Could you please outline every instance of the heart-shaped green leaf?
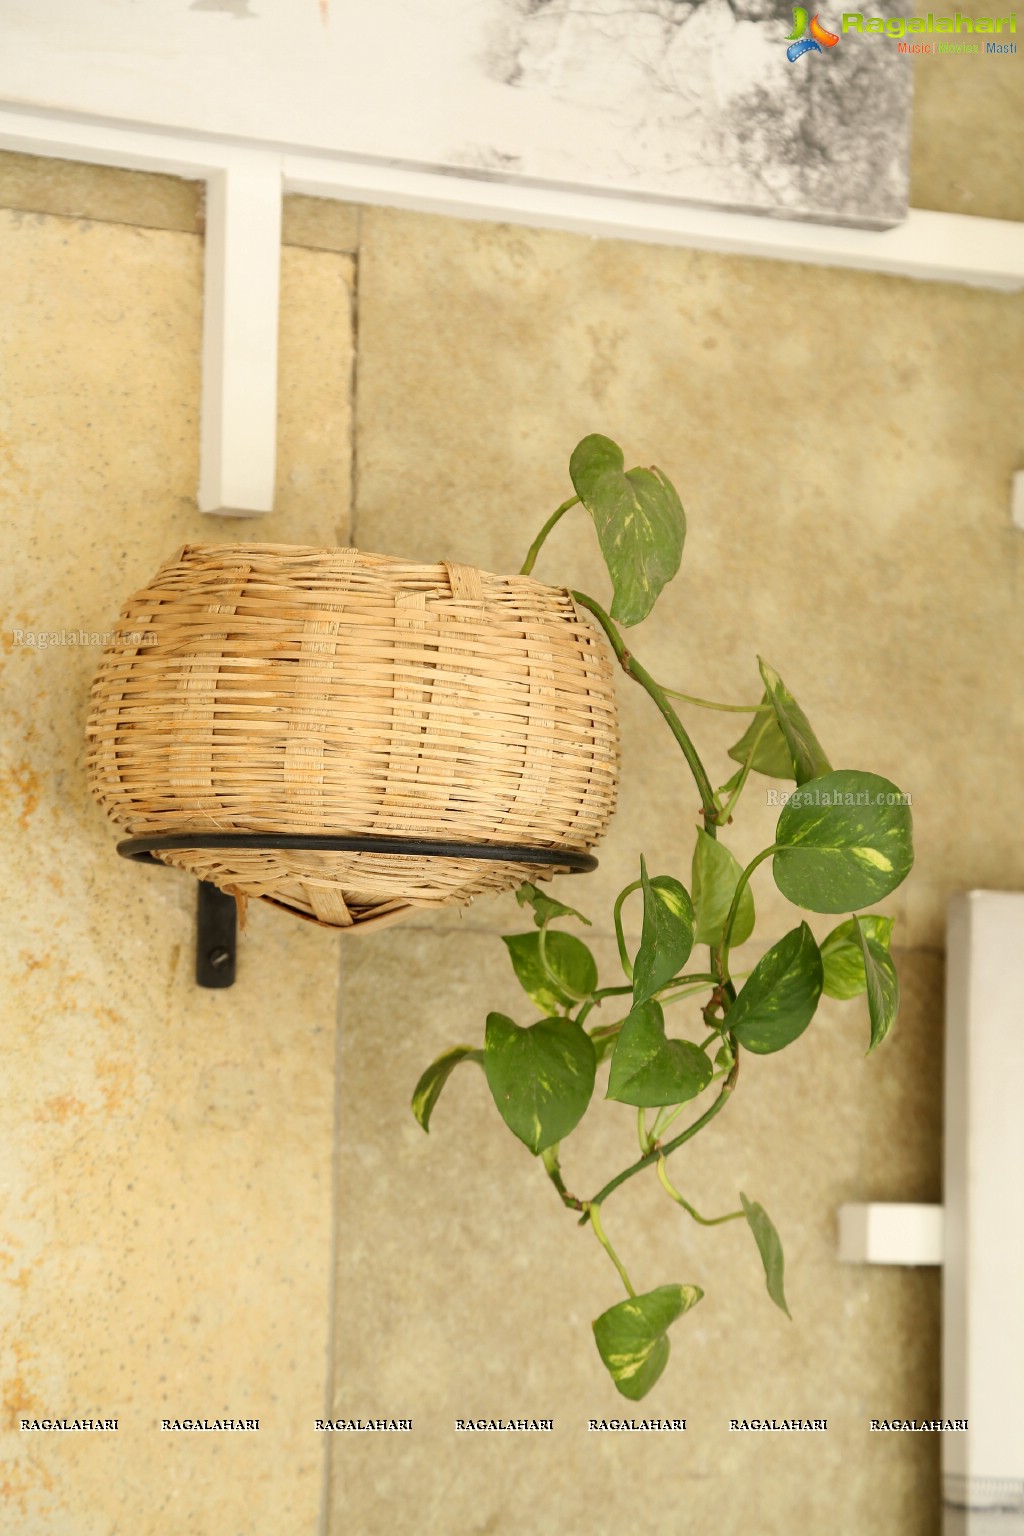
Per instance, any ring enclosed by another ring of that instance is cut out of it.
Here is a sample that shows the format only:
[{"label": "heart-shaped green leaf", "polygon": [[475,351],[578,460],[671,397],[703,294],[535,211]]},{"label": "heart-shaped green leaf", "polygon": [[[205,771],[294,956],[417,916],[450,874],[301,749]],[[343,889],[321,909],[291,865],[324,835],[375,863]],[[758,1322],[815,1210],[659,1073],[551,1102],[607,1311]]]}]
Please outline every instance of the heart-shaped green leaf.
[{"label": "heart-shaped green leaf", "polygon": [[542,1013],[551,1014],[560,1012],[577,1000],[588,996],[596,988],[598,977],[597,966],[587,946],[575,936],[557,931],[546,932],[544,946],[548,969],[541,963],[541,935],[537,932],[503,937],[509,952],[516,975],[524,990]]},{"label": "heart-shaped green leaf", "polygon": [[[753,751],[752,770],[767,776],[784,779],[795,779],[795,773],[792,754],[775,712],[766,725],[764,712],[755,715],[740,740],[728,750],[729,757],[744,765]],[[762,699],[762,704],[775,706],[767,690]],[[740,775],[736,775],[725,788],[735,789]]]},{"label": "heart-shaped green leaf", "polygon": [[630,627],[646,617],[664,586],[679,569],[686,530],[685,514],[673,486],[658,468],[625,470],[623,452],[612,440],[594,433],[581,441],[570,458],[570,476],[580,500],[593,517],[599,542],[615,590],[610,617]]},{"label": "heart-shaped green leaf", "polygon": [[599,1316],[592,1325],[599,1353],[619,1393],[633,1401],[641,1400],[661,1376],[668,1361],[670,1348],[666,1333],[671,1324],[698,1303],[704,1293],[697,1285],[667,1285],[618,1303]]},{"label": "heart-shaped green leaf", "polygon": [[686,962],[693,948],[694,918],[690,897],[680,882],[669,876],[648,877],[645,862],[641,855],[641,880],[644,902],[644,910],[641,942],[634,966],[633,983],[634,1005],[642,1003],[668,982]]},{"label": "heart-shaped green leaf", "polygon": [[894,1022],[898,1011],[900,995],[898,978],[892,958],[885,948],[866,933],[861,920],[854,918],[861,945],[869,1007],[870,1033],[869,1053],[886,1038]]},{"label": "heart-shaped green leaf", "polygon": [[749,1201],[741,1190],[740,1197],[746,1219],[757,1244],[766,1275],[766,1286],[770,1297],[787,1316],[791,1317],[784,1294],[784,1257],[781,1242],[776,1229],[762,1206],[758,1203]]},{"label": "heart-shaped green leaf", "polygon": [[481,1050],[457,1045],[441,1055],[423,1073],[413,1093],[411,1104],[413,1113],[425,1132],[429,1132],[430,1118],[442,1090],[455,1067],[465,1060],[473,1060],[483,1065],[484,1054]]},{"label": "heart-shaped green leaf", "polygon": [[862,908],[885,897],[903,881],[913,864],[912,817],[904,796],[893,783],[877,775],[843,769],[810,781],[792,793],[777,823],[773,874],[780,891],[797,906],[820,913],[839,913]]},{"label": "heart-shaped green leaf", "polygon": [[[703,829],[698,829],[692,865],[692,898],[695,915],[695,943],[718,947],[722,944],[725,924],[742,871],[741,865],[727,848]],[[731,936],[731,947],[741,945],[750,935],[756,922],[753,897],[748,883],[741,897]]]},{"label": "heart-shaped green leaf", "polygon": [[697,1096],[712,1081],[712,1064],[705,1052],[692,1042],[666,1039],[663,1009],[652,999],[633,1009],[622,1025],[613,1055],[606,1097],[638,1107],[659,1107],[683,1103]]},{"label": "heart-shaped green leaf", "polygon": [[824,970],[824,993],[839,1000],[849,1000],[866,992],[866,982],[863,956],[857,924],[862,924],[867,937],[874,940],[884,951],[889,952],[894,919],[877,914],[869,914],[856,919],[852,918],[833,929],[820,946]]},{"label": "heart-shaped green leaf", "polygon": [[820,952],[808,925],[801,923],[766,952],[748,978],[726,1017],[726,1027],[746,1049],[759,1054],[768,1054],[784,1048],[805,1030],[815,1012],[823,987],[823,970]]},{"label": "heart-shaped green leaf", "polygon": [[585,1112],[593,1091],[596,1067],[593,1043],[579,1025],[567,1018],[550,1018],[523,1029],[501,1013],[488,1014],[483,1065],[490,1090],[500,1114],[514,1134],[535,1154],[571,1133]]},{"label": "heart-shaped green leaf", "polygon": [[766,687],[766,697],[773,707],[792,760],[794,774],[798,785],[832,772],[831,765],[804,713],[777,673],[762,658],[758,658],[760,671]]},{"label": "heart-shaped green leaf", "polygon": [[515,891],[516,900],[520,906],[531,905],[535,922],[538,928],[558,917],[569,916],[575,917],[587,926],[592,926],[591,921],[578,911],[547,895],[531,883],[526,882]]}]

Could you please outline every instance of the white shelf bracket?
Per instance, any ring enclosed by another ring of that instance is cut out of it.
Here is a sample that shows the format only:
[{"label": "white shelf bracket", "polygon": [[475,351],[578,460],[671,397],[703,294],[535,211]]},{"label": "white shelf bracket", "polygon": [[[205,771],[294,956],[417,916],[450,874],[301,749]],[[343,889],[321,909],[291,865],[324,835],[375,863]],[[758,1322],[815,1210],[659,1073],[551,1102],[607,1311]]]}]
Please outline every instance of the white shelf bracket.
[{"label": "white shelf bracket", "polygon": [[274,499],[276,454],[278,312],[283,181],[283,156],[272,147],[243,145],[148,127],[77,118],[72,114],[33,111],[0,101],[0,149],[204,180],[207,191],[202,356],[199,504],[200,511],[242,517],[271,511]]},{"label": "white shelf bracket", "polygon": [[273,510],[275,484],[277,408],[277,360],[282,200],[281,161],[270,155],[212,171],[207,179],[200,451],[199,511],[229,516],[246,516]]},{"label": "white shelf bracket", "polygon": [[937,1266],[944,1262],[944,1208],[937,1205],[901,1203],[868,1203],[864,1204],[845,1204],[839,1207],[839,1257],[842,1262],[914,1266]]}]

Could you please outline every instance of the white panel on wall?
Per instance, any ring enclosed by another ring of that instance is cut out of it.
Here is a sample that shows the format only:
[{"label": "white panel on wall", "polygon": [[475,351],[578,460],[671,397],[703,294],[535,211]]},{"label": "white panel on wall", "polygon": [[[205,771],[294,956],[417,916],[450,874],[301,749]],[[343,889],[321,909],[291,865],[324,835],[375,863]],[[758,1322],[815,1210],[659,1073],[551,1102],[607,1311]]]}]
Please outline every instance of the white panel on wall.
[{"label": "white panel on wall", "polygon": [[952,898],[948,923],[944,1159],[945,1255],[943,1277],[943,1416],[968,1420],[969,1432],[942,1434],[944,1536],[1024,1536],[1024,1232],[1024,893],[975,891]]},{"label": "white panel on wall", "polygon": [[[790,0],[476,0],[111,0],[0,0],[0,98],[11,102],[350,156],[478,178],[591,189],[872,227],[892,225],[907,213],[910,65],[893,38],[840,34],[840,12],[820,18],[827,40],[791,62],[786,53],[795,18]],[[888,1],[865,6],[865,15],[898,10]]]}]

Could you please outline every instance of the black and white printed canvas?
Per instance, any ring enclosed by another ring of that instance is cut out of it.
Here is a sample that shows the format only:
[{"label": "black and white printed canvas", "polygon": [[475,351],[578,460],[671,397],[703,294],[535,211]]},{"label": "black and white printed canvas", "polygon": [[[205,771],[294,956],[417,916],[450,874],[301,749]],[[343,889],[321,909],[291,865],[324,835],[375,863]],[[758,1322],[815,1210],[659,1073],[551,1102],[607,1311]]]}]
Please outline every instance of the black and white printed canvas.
[{"label": "black and white printed canvas", "polygon": [[840,34],[840,14],[807,13],[781,0],[487,0],[493,14],[489,43],[478,59],[485,76],[521,94],[524,112],[506,116],[510,133],[503,138],[497,122],[488,138],[481,123],[451,148],[451,161],[468,167],[794,217],[877,227],[895,223],[907,213],[911,66],[891,37]]},{"label": "black and white printed canvas", "polygon": [[[0,98],[91,115],[353,156],[380,164],[873,227],[897,223],[907,210],[911,59],[894,35],[843,30],[842,12],[817,12],[786,0],[190,0],[46,0],[2,0],[16,18],[0,51]],[[864,14],[880,15],[878,0]]]}]

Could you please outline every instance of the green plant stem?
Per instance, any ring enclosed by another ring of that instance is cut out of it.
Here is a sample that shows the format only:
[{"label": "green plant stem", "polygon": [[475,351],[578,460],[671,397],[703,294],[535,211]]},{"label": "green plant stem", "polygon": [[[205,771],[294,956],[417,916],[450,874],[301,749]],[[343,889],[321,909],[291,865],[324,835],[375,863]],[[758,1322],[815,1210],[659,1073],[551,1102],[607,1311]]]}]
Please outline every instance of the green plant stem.
[{"label": "green plant stem", "polygon": [[[687,1103],[675,1106],[666,1106],[659,1111],[650,1133],[650,1139],[653,1144],[659,1141],[667,1128],[680,1116],[687,1107]],[[723,1032],[726,1026],[723,1020],[722,1027],[711,1032],[698,1048],[705,1051],[710,1043],[723,1038]],[[724,1075],[728,1068],[713,1075],[711,1081],[715,1082]]]},{"label": "green plant stem", "polygon": [[664,686],[664,691],[666,695],[705,709],[724,712],[747,713],[774,713],[772,704],[744,705],[729,704],[711,701],[684,693]]},{"label": "green plant stem", "polygon": [[721,976],[723,983],[730,983],[730,975],[728,963],[730,940],[742,896],[755,869],[767,858],[776,852],[779,844],[772,844],[757,855],[743,871],[737,884],[725,926],[720,954]]},{"label": "green plant stem", "polygon": [[687,1107],[688,1101],[680,1105],[668,1106],[660,1112],[652,1129],[652,1136],[655,1141],[659,1141],[664,1133],[679,1117]]},{"label": "green plant stem", "polygon": [[596,1236],[610,1257],[618,1272],[630,1297],[635,1297],[636,1293],[625,1269],[604,1232],[596,1204],[588,1203],[584,1210],[584,1220],[589,1216]]},{"label": "green plant stem", "polygon": [[[586,1000],[576,1017],[576,1023],[582,1024],[593,1008],[599,1005],[604,998],[615,995],[631,994],[633,989],[631,984],[623,986],[609,987],[598,989]],[[616,1024],[612,1026],[603,1026],[599,1029],[594,1031],[595,1034],[606,1033],[620,1025]]]},{"label": "green plant stem", "polygon": [[563,1204],[572,1209],[579,1211],[584,1210],[583,1202],[569,1192],[566,1187],[562,1178],[558,1153],[559,1149],[559,1142],[541,1152],[542,1162],[546,1172],[558,1192]]},{"label": "green plant stem", "polygon": [[543,923],[539,930],[538,943],[538,956],[545,975],[556,991],[565,994],[574,1002],[585,1002],[588,994],[580,994],[574,991],[563,978],[556,973],[548,962],[546,946],[547,923]]},{"label": "green plant stem", "polygon": [[638,1137],[641,1153],[645,1155],[652,1148],[652,1140],[646,1124],[646,1111],[644,1107],[638,1107]]},{"label": "green plant stem", "polygon": [[742,767],[740,778],[728,802],[723,806],[720,814],[722,823],[728,822],[744,788],[751,771],[754,758],[761,740],[767,728],[771,722],[770,718],[765,718]]},{"label": "green plant stem", "polygon": [[589,1032],[590,1038],[593,1040],[606,1038],[616,1034],[621,1030],[623,1021],[620,1020],[612,1024],[598,1027]]},{"label": "green plant stem", "polygon": [[744,1217],[745,1213],[742,1209],[716,1218],[705,1218],[687,1201],[669,1180],[665,1166],[664,1157],[660,1156],[658,1160],[657,1168],[659,1179],[668,1194],[680,1205],[699,1223],[706,1226],[713,1226]]},{"label": "green plant stem", "polygon": [[617,628],[609,616],[594,599],[574,590],[572,594],[575,601],[594,615],[603,628],[624,671],[648,692],[668,724],[688,763],[700,795],[705,828],[711,837],[715,837],[718,813],[712,786],[697,751],[663,689],[628,650]]},{"label": "green plant stem", "polygon": [[[718,977],[710,973],[697,973],[683,974],[673,978],[665,986],[698,984],[698,990],[700,984],[717,984]],[[661,990],[655,995],[661,1000]]]},{"label": "green plant stem", "polygon": [[735,1058],[733,1066],[714,1103],[698,1120],[663,1147],[656,1148],[610,1180],[591,1200],[585,1201],[581,1224],[592,1218],[593,1209],[601,1204],[615,1189],[650,1165],[660,1156],[667,1157],[704,1128],[719,1113],[734,1090],[739,1071],[739,1060],[738,1047],[734,1044]]},{"label": "green plant stem", "polygon": [[559,506],[547,520],[531,545],[519,574],[528,576],[532,571],[540,550],[548,535],[566,511],[579,502],[579,496],[574,496]]},{"label": "green plant stem", "polygon": [[613,911],[613,917],[620,960],[625,974],[632,982],[633,974],[633,965],[628,953],[622,926],[621,912],[624,902],[630,894],[641,888],[642,882],[637,880],[625,887],[618,895],[615,901]]},{"label": "green plant stem", "polygon": [[[678,992],[666,994],[659,992],[656,997],[663,1006],[694,995],[703,990],[706,982],[693,986],[687,986]],[[712,982],[718,978],[711,977]]]}]

